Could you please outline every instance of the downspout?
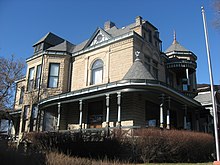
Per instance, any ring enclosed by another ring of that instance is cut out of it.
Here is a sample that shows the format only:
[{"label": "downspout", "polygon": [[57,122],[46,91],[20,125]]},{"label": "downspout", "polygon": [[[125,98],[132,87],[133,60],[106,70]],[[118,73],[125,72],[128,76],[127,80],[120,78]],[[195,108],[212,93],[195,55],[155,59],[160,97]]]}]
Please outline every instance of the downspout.
[{"label": "downspout", "polygon": [[68,77],[68,92],[72,91],[71,90],[72,74],[72,56],[70,56],[69,69],[68,67],[69,72]]},{"label": "downspout", "polygon": [[37,131],[39,132],[41,120],[41,112],[39,108],[40,94],[41,86],[43,83],[43,77],[42,73],[43,73],[44,59],[44,52],[42,56],[41,66],[40,81],[38,90],[37,105],[38,112],[37,119],[37,125],[38,123],[37,127]]}]

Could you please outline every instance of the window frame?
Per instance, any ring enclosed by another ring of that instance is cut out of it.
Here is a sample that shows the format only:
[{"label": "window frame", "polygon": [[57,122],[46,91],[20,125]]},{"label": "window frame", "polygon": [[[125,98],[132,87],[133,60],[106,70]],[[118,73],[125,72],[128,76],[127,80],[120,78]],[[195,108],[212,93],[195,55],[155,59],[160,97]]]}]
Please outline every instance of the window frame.
[{"label": "window frame", "polygon": [[26,87],[22,86],[20,91],[19,104],[19,105],[23,104],[23,100],[24,96],[25,88]]},{"label": "window frame", "polygon": [[[41,64],[37,65],[37,70],[36,70],[36,78],[35,78],[35,89],[39,89],[40,86],[40,79],[41,79],[41,70],[42,70],[42,65]],[[40,68],[40,69],[39,69]],[[39,73],[38,73],[39,72]],[[39,74],[39,75],[38,75]]]},{"label": "window frame", "polygon": [[157,80],[158,78],[158,62],[154,60],[152,60],[152,71],[153,75]]},{"label": "window frame", "polygon": [[[103,73],[104,68],[104,64],[102,60],[101,59],[97,59],[92,63],[91,68],[91,78],[90,85],[94,85],[99,84],[103,82],[103,75],[104,71]],[[101,82],[96,83],[94,82],[95,78],[94,75],[95,77],[95,72],[98,71],[102,70],[100,71],[102,71],[102,76],[101,74],[102,78],[101,76]],[[97,63],[100,62],[101,64],[101,66],[95,66],[96,62]]]},{"label": "window frame", "polygon": [[[32,68],[29,68],[28,78],[27,91],[32,91],[34,86],[34,73],[35,68],[34,67],[30,67]],[[31,80],[30,78],[30,74],[32,69],[33,71],[33,77]]]},{"label": "window frame", "polygon": [[23,118],[24,120],[28,120],[29,116],[28,117],[30,109],[30,105],[25,105],[24,108]]},{"label": "window frame", "polygon": [[[50,88],[58,88],[59,84],[59,80],[60,70],[60,63],[49,63],[49,69],[48,78],[48,82],[47,87]],[[57,65],[58,67],[58,75],[51,75],[51,69],[52,65]],[[50,86],[51,79],[49,79],[53,77],[53,78],[57,78],[57,82],[56,86]]]},{"label": "window frame", "polygon": [[148,55],[144,54],[145,60],[145,64],[148,71],[151,72],[151,59]]}]

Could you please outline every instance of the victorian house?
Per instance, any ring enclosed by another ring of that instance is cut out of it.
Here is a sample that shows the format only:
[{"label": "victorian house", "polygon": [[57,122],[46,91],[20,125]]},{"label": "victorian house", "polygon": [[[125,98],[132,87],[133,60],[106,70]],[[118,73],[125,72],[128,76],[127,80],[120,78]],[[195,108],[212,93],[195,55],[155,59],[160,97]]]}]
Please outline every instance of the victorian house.
[{"label": "victorian house", "polygon": [[174,34],[173,44],[164,52],[162,52],[162,42],[160,39],[158,30],[154,25],[138,16],[132,24],[119,28],[114,23],[109,21],[104,24],[104,28],[100,27],[95,30],[88,40],[76,45],[52,33],[47,34],[33,45],[34,53],[26,60],[27,66],[27,70],[26,77],[17,82],[17,89],[14,109],[21,114],[16,126],[16,133],[35,131],[50,131],[65,130],[115,128],[126,128],[157,127],[169,129],[181,129],[200,130],[199,117],[202,106],[197,100],[193,99],[197,94],[196,70],[197,66],[196,62],[197,57],[192,51],[188,50],[179,44]]}]

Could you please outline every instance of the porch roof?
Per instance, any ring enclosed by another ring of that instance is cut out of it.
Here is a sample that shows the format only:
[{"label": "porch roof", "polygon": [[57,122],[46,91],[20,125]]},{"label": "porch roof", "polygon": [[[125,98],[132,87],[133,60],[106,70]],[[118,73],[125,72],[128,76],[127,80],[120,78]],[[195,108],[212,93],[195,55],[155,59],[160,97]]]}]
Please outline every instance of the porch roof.
[{"label": "porch roof", "polygon": [[50,106],[55,105],[58,103],[66,103],[89,99],[103,96],[106,94],[114,94],[118,92],[125,92],[146,91],[155,91],[159,93],[164,94],[173,98],[179,102],[186,105],[193,107],[200,107],[201,105],[199,102],[193,99],[186,96],[180,92],[168,86],[166,83],[155,80],[142,80],[138,79],[140,80],[123,80],[114,82],[86,88],[79,90],[74,91],[53,96],[43,100],[39,103],[39,106],[44,108]]}]

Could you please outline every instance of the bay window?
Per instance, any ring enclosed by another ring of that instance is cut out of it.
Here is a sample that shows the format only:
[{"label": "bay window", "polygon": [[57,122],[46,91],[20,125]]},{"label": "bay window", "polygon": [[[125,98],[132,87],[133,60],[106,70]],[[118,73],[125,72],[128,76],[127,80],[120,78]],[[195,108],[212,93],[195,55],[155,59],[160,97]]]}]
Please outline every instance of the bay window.
[{"label": "bay window", "polygon": [[29,69],[28,83],[28,91],[31,91],[33,89],[34,77],[34,67]]},{"label": "bay window", "polygon": [[37,68],[36,74],[35,87],[37,90],[39,88],[40,84],[41,70],[41,65],[38,65]]},{"label": "bay window", "polygon": [[56,88],[58,87],[59,73],[60,64],[58,63],[50,63],[49,72],[49,74],[48,81],[49,79],[48,83],[48,87],[51,88]]}]

